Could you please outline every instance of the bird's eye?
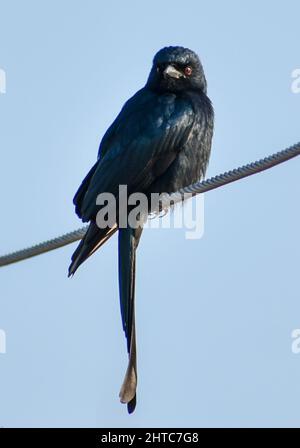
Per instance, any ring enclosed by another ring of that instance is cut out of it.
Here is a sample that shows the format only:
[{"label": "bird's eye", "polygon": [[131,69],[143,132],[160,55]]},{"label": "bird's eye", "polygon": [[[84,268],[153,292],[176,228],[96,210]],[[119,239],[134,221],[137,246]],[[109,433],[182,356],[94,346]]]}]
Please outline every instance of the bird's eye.
[{"label": "bird's eye", "polygon": [[192,68],[190,66],[186,66],[184,69],[184,73],[186,76],[190,76],[192,73]]}]

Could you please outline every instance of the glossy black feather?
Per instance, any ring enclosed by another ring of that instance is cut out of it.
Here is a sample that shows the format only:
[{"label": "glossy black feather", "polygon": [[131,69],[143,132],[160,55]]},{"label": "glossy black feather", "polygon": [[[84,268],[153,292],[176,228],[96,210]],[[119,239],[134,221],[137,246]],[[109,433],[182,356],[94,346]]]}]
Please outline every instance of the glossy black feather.
[{"label": "glossy black feather", "polygon": [[75,206],[75,211],[77,215],[81,218],[82,218],[81,213],[81,208],[82,202],[86,193],[93,175],[94,175],[96,169],[98,165],[98,162],[93,165],[93,166],[88,173],[82,182],[75,195],[73,199],[73,203]]}]

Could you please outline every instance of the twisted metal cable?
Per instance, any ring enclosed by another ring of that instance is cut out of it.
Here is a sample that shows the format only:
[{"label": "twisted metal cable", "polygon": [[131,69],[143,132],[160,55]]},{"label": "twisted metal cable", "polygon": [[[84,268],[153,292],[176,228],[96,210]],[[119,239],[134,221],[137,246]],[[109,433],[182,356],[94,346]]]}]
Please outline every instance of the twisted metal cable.
[{"label": "twisted metal cable", "polygon": [[[179,190],[178,192],[167,195],[162,200],[162,204],[169,204],[170,200],[174,202],[182,201],[183,196],[189,195],[192,196],[212,190],[241,179],[268,169],[300,155],[300,142],[288,148],[258,161],[251,163],[201,182],[200,181]],[[0,267],[24,260],[61,247],[82,239],[88,226],[86,226],[61,236],[30,247],[0,257]]]},{"label": "twisted metal cable", "polygon": [[206,192],[220,187],[257,173],[264,171],[300,155],[300,141],[292,146],[259,160],[216,176],[201,182],[201,180],[189,186],[183,188],[176,192],[166,196],[166,202],[171,201],[176,202],[181,201],[183,195],[188,195],[192,196]]},{"label": "twisted metal cable", "polygon": [[71,232],[55,238],[27,248],[5,255],[0,257],[0,267],[4,266],[33,257],[40,254],[51,251],[58,248],[62,247],[76,241],[82,239],[86,231],[87,227],[86,226]]}]

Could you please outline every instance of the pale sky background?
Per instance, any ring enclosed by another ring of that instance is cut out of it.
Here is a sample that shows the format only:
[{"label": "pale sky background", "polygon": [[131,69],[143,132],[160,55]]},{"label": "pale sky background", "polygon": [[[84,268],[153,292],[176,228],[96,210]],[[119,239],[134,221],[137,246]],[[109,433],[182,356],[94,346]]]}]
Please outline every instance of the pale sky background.
[{"label": "pale sky background", "polygon": [[[76,244],[0,270],[0,326],[7,334],[7,354],[0,354],[0,426],[9,427],[93,427],[163,427],[300,426],[300,354],[292,354],[291,331],[300,327],[299,242],[300,208],[299,158],[261,174],[205,194],[205,233],[201,240],[185,240],[183,230],[145,230],[138,252],[137,279],[137,324],[139,381],[137,410],[130,416],[117,397],[128,362],[119,309],[117,275],[117,245],[115,237],[81,267],[73,279],[67,279],[67,267]],[[19,249],[82,226],[74,212],[71,200],[79,184],[95,160],[100,139],[126,100],[145,84],[155,52],[165,45],[184,45],[197,52],[203,63],[216,115],[215,133],[208,177],[250,162],[293,144],[299,140],[300,95],[291,92],[292,70],[300,68],[299,35],[300,2],[296,1],[139,1],[114,2],[86,1],[0,1],[0,66],[7,75],[6,94],[0,94],[0,127],[1,253]]]}]

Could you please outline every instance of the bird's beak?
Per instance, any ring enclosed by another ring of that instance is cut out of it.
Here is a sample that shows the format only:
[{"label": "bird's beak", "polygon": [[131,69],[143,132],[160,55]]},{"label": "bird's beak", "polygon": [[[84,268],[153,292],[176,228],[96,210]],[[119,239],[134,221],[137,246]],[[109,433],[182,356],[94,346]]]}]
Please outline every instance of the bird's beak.
[{"label": "bird's beak", "polygon": [[170,77],[173,78],[178,79],[184,76],[183,75],[183,74],[173,66],[172,65],[168,65],[165,69],[163,73],[164,78]]}]

